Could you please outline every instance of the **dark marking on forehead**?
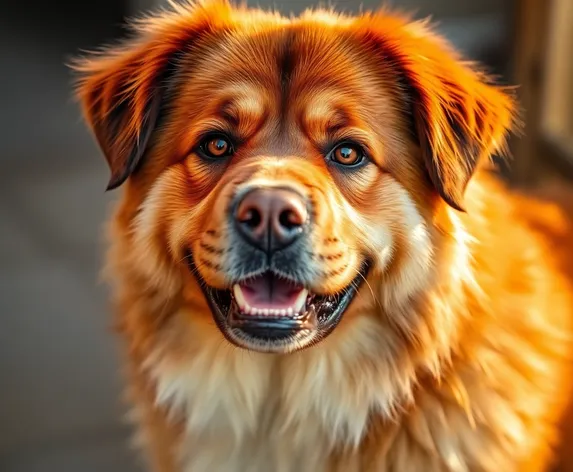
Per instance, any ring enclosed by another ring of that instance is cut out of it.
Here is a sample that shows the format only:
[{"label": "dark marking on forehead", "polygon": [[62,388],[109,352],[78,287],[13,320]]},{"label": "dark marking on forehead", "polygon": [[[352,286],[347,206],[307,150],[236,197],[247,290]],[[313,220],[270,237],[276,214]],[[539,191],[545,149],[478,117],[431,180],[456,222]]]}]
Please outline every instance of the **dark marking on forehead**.
[{"label": "dark marking on forehead", "polygon": [[281,106],[281,115],[284,116],[288,106],[288,97],[291,83],[291,79],[295,68],[297,57],[295,45],[294,46],[296,32],[292,29],[287,29],[285,32],[283,41],[277,57],[277,63],[280,80]]}]

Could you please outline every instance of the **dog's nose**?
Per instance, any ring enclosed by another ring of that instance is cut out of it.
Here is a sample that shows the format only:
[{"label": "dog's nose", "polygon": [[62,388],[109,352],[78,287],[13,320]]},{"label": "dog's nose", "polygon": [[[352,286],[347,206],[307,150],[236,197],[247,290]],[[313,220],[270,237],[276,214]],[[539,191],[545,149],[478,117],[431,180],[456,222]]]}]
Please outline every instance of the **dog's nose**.
[{"label": "dog's nose", "polygon": [[305,200],[296,191],[280,188],[254,188],[244,195],[236,205],[235,220],[239,232],[248,243],[268,253],[283,249],[294,242],[302,233],[307,222],[308,216]]}]

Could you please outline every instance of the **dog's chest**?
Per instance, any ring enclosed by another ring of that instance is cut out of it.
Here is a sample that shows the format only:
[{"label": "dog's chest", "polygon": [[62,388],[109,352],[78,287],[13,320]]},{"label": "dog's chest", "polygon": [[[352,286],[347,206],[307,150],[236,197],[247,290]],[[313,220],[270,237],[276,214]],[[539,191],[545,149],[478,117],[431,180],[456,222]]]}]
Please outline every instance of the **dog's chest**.
[{"label": "dog's chest", "polygon": [[192,338],[196,344],[193,355],[171,359],[159,355],[151,357],[147,366],[155,385],[157,402],[186,427],[180,445],[182,471],[208,471],[297,472],[331,470],[328,465],[332,451],[351,448],[361,443],[368,429],[373,411],[386,416],[398,395],[395,386],[399,384],[386,375],[368,369],[376,363],[368,362],[366,354],[377,356],[377,337],[367,335],[376,329],[366,317],[347,328],[347,337],[338,341],[334,337],[310,349],[286,356],[275,356],[236,349],[195,326]]},{"label": "dog's chest", "polygon": [[[271,356],[242,352],[211,353],[204,351],[200,356],[187,363],[178,364],[163,362],[157,363],[152,370],[156,386],[157,401],[186,426],[179,447],[181,472],[217,471],[288,472],[319,472],[326,469],[334,433],[332,425],[325,424],[324,418],[335,411],[329,403],[335,386],[326,386],[319,381],[310,386],[303,378],[285,377],[276,359]],[[332,420],[345,422],[343,417],[331,414]]]},{"label": "dog's chest", "polygon": [[286,392],[281,386],[281,380],[275,371],[276,365],[271,359],[245,353],[245,355],[227,359],[228,363],[222,362],[193,362],[186,368],[170,368],[160,365],[153,371],[156,380],[158,401],[185,423],[185,433],[181,439],[179,460],[183,471],[220,471],[287,472],[322,471],[328,456],[327,439],[324,433],[324,427],[315,411],[303,407],[305,398],[285,399]]}]

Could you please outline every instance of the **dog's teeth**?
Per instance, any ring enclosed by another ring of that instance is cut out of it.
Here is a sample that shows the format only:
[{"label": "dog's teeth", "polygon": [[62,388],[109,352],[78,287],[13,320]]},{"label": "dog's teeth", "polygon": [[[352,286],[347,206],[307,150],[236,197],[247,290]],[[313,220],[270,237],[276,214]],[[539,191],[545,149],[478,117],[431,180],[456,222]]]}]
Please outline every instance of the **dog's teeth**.
[{"label": "dog's teeth", "polygon": [[238,306],[243,311],[247,312],[248,306],[245,299],[241,288],[239,284],[235,284],[233,287],[233,293]]},{"label": "dog's teeth", "polygon": [[308,290],[304,289],[298,294],[294,303],[290,307],[281,309],[273,308],[259,308],[250,306],[246,300],[242,289],[239,284],[234,284],[232,290],[235,301],[241,313],[246,315],[261,316],[286,317],[287,316],[298,316],[303,311],[309,295]]},{"label": "dog's teeth", "polygon": [[303,309],[308,296],[308,290],[306,289],[301,290],[301,291],[297,297],[296,301],[294,303],[291,308],[292,308],[293,312],[297,313],[301,311]]}]

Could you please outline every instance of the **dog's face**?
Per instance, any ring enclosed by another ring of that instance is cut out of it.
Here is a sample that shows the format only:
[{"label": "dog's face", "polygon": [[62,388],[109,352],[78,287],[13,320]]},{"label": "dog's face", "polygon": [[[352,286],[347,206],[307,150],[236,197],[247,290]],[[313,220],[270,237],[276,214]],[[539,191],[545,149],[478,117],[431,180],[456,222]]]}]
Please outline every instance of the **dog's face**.
[{"label": "dog's face", "polygon": [[503,93],[483,82],[483,78],[460,63],[420,25],[381,15],[351,19],[318,12],[296,20],[236,9],[219,2],[186,7],[146,22],[135,41],[78,65],[83,75],[78,88],[87,116],[112,170],[111,189],[127,181],[126,196],[137,209],[132,220],[134,263],[152,280],[176,278],[187,298],[205,298],[209,309],[197,310],[194,316],[212,316],[225,337],[238,346],[266,352],[289,352],[318,342],[334,330],[343,316],[361,316],[352,303],[358,293],[379,292],[363,304],[398,305],[416,293],[431,274],[434,239],[431,222],[443,204],[462,209],[464,189],[475,167],[500,143],[511,122],[512,102]]}]

